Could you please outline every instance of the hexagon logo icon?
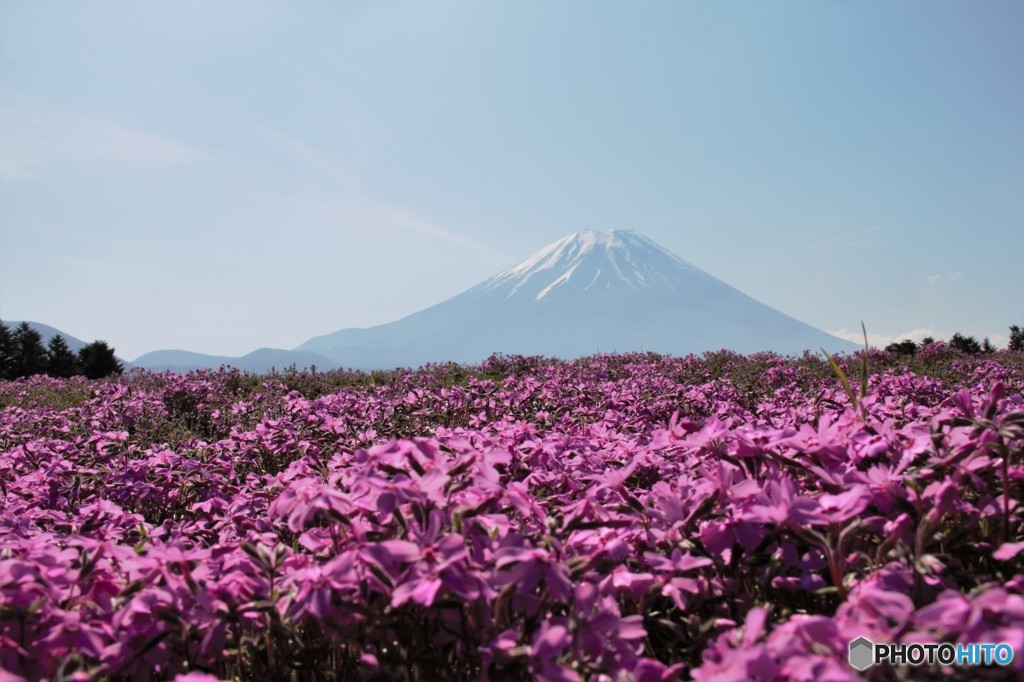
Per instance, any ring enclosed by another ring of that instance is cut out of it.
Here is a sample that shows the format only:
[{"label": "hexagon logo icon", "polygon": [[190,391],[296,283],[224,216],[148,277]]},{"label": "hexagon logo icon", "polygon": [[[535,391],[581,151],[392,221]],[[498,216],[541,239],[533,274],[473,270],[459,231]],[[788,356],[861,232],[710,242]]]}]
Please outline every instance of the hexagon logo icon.
[{"label": "hexagon logo icon", "polygon": [[862,636],[854,640],[849,643],[849,650],[848,659],[850,666],[862,672],[873,664],[873,642]]}]

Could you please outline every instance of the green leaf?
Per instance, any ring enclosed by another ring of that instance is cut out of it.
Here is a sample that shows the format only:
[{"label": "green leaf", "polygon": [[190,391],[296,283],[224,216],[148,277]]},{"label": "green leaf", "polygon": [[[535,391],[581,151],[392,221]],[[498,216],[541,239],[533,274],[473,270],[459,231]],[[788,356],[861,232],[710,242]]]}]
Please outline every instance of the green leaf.
[{"label": "green leaf", "polygon": [[834,358],[822,347],[822,351],[832,368],[839,378],[846,393],[850,399],[851,403],[855,408],[859,409],[859,402],[845,374],[836,362]]},{"label": "green leaf", "polygon": [[862,400],[866,397],[868,382],[868,359],[869,347],[866,328],[862,320],[862,330],[864,338],[865,348],[862,356],[861,379],[861,392],[860,396]]}]

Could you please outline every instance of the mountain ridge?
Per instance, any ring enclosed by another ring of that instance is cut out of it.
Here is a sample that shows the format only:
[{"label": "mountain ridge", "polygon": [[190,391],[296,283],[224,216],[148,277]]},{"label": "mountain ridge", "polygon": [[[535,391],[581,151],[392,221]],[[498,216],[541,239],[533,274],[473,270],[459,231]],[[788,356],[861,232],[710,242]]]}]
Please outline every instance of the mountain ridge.
[{"label": "mountain ridge", "polygon": [[9,329],[12,333],[22,322],[28,323],[29,327],[39,333],[41,337],[43,345],[46,346],[52,338],[59,335],[63,337],[69,348],[73,352],[77,352],[88,344],[84,341],[52,326],[37,322],[32,321],[10,320],[3,320],[3,322]]},{"label": "mountain ridge", "polygon": [[725,348],[746,353],[769,350],[792,355],[823,346],[832,351],[853,351],[855,346],[764,305],[635,232],[621,230],[601,231],[585,230],[567,236],[543,248],[512,267],[451,298],[390,323],[367,328],[347,328],[309,339],[295,349],[318,353],[344,365],[363,369],[418,365],[434,361],[478,362],[495,352],[577,357],[598,352],[655,351],[678,356]]},{"label": "mountain ridge", "polygon": [[315,366],[319,370],[331,370],[340,368],[339,364],[316,353],[283,349],[260,348],[242,356],[218,356],[189,351],[173,349],[151,351],[140,356],[133,361],[133,366],[155,371],[185,372],[197,369],[216,369],[223,365],[257,373],[264,373],[274,369],[280,371],[294,365],[298,370]]},{"label": "mountain ridge", "polygon": [[[52,338],[59,335],[64,339],[70,351],[77,354],[80,350],[90,344],[82,340],[50,325],[33,321],[25,320],[29,327],[39,333],[44,347],[48,346],[49,343]],[[12,333],[23,321],[21,320],[2,320]],[[127,371],[134,367],[133,363],[129,362],[116,354],[116,359],[120,362],[124,370]],[[116,353],[116,347],[114,349]]]},{"label": "mountain ridge", "polygon": [[[247,371],[260,372],[291,367],[331,370],[343,367],[366,370],[399,367],[416,367],[433,362],[476,363],[495,353],[553,356],[571,358],[603,352],[652,351],[675,356],[727,348],[741,354],[767,350],[792,355],[823,347],[832,352],[857,350],[855,345],[776,311],[632,230],[584,230],[563,237],[508,268],[457,295],[389,323],[363,328],[346,328],[311,338],[293,349],[260,348],[242,356],[219,356],[180,350],[159,350],[146,353],[124,366],[160,371],[186,371],[230,366]],[[30,323],[40,330],[45,340],[60,332],[74,349],[86,343],[46,325]]]}]

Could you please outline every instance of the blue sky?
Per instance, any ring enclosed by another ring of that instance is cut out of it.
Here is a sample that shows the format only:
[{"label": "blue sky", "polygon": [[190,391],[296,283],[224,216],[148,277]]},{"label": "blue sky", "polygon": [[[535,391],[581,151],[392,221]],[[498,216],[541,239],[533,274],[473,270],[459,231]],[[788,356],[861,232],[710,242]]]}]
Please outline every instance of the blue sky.
[{"label": "blue sky", "polygon": [[1016,2],[380,2],[126,2],[1,0],[0,5],[0,317],[43,321],[84,339],[105,338],[127,359],[160,347],[239,355],[261,346],[292,347],[320,333],[390,321],[461,292],[563,236],[580,229],[632,228],[753,297],[824,330],[857,333],[862,319],[877,344],[910,334],[946,337],[956,330],[1005,343],[1008,324],[1024,324],[1024,91],[1024,5]]}]

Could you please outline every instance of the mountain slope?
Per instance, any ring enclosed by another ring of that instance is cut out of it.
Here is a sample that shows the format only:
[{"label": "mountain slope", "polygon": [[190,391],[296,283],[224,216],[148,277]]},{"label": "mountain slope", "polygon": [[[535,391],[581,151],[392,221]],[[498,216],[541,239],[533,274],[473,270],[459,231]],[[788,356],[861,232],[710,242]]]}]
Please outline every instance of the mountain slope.
[{"label": "mountain slope", "polygon": [[273,369],[283,370],[293,365],[300,369],[312,367],[325,371],[339,368],[339,364],[323,356],[310,352],[266,348],[262,348],[240,357],[216,356],[180,350],[160,350],[147,353],[135,359],[133,366],[155,371],[185,372],[197,369],[216,369],[223,365],[255,373],[265,373]]},{"label": "mountain slope", "polygon": [[[26,321],[30,328],[31,328],[40,334],[44,346],[47,346],[52,338],[58,335],[62,336],[70,349],[73,353],[77,353],[83,348],[88,345],[88,343],[63,331],[48,325],[31,321]],[[128,371],[134,367],[133,363],[128,362],[118,355],[115,356],[122,365],[124,371]],[[13,332],[21,323],[21,321],[6,321],[5,319],[4,323]]]},{"label": "mountain slope", "polygon": [[[77,353],[81,348],[85,347],[87,343],[56,328],[40,323],[31,321],[27,321],[28,326],[39,333],[42,338],[43,345],[46,346],[52,338],[58,335],[62,336],[67,344],[70,350]],[[5,320],[4,323],[12,333],[21,323],[21,321],[9,321]]]},{"label": "mountain slope", "polygon": [[346,366],[362,368],[413,366],[436,361],[478,362],[494,352],[551,355],[568,358],[600,352],[651,351],[679,355],[727,348],[744,354],[764,350],[795,354],[822,346],[833,352],[853,350],[853,345],[794,319],[759,302],[665,250],[647,238],[629,231],[582,231],[563,238],[511,268],[453,298],[396,321],[365,329],[345,329],[304,342],[296,349],[319,353]]}]

